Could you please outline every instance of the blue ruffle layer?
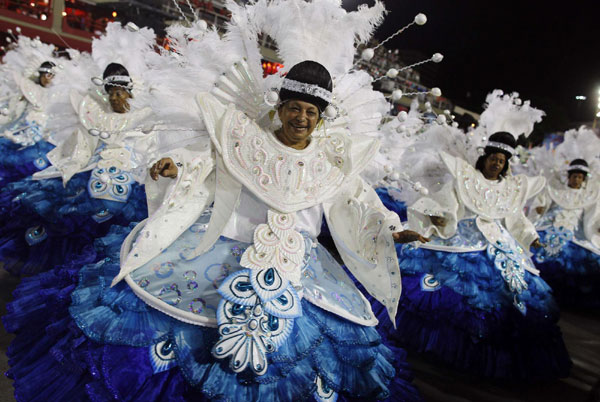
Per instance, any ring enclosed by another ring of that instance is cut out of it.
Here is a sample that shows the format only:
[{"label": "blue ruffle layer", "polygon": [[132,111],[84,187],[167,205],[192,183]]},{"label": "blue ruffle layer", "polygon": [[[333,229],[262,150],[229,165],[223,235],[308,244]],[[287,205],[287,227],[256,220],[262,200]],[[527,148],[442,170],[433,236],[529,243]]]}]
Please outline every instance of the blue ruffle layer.
[{"label": "blue ruffle layer", "polygon": [[[37,181],[26,179],[11,183],[0,191],[0,204],[3,208],[2,220],[3,224],[0,230],[0,261],[4,262],[5,269],[14,274],[29,275],[63,264],[71,256],[79,254],[87,247],[91,246],[94,239],[105,235],[112,224],[124,225],[145,219],[147,214],[145,193],[142,186],[134,184],[130,198],[126,203],[93,199],[87,193],[88,171],[74,176],[64,188],[60,179],[53,179]],[[110,220],[100,223],[92,218],[96,213],[107,210],[114,215]],[[37,234],[30,234],[35,227]]]},{"label": "blue ruffle layer", "polygon": [[403,222],[407,221],[407,207],[404,202],[395,200],[389,193],[389,189],[387,188],[382,187],[375,189],[380,199],[388,210],[396,212],[400,218]]},{"label": "blue ruffle layer", "polygon": [[[116,400],[175,400],[286,401],[311,399],[315,388],[314,380],[317,374],[334,390],[342,393],[340,400],[356,398],[406,400],[421,400],[411,383],[411,376],[403,351],[385,348],[375,329],[354,324],[303,301],[303,316],[296,320],[293,332],[286,343],[269,356],[269,369],[266,375],[258,377],[246,372],[237,375],[228,369],[227,362],[215,359],[210,351],[218,336],[216,329],[185,324],[148,307],[123,282],[110,289],[109,284],[118,271],[118,252],[126,232],[123,228],[113,227],[111,235],[97,242],[97,256],[105,257],[101,262],[84,265],[77,276],[77,266],[94,259],[84,255],[68,265],[24,280],[15,293],[16,300],[9,305],[9,313],[3,319],[6,329],[18,333],[9,351],[11,369],[8,376],[14,378],[17,400],[39,399],[50,400],[73,399],[70,394],[97,401]],[[150,361],[149,346],[165,339],[173,342],[177,366],[155,375]],[[69,295],[73,301],[68,313]]]},{"label": "blue ruffle layer", "polygon": [[[374,310],[381,322],[379,329],[384,337],[397,344],[430,356],[455,368],[481,377],[515,380],[547,379],[568,376],[571,363],[557,323],[558,313],[548,285],[541,279],[526,272],[526,280],[530,288],[519,297],[527,307],[526,316],[513,306],[513,298],[499,272],[485,252],[459,253],[448,253],[397,245],[402,275],[403,291],[394,329],[383,306],[371,298]],[[435,291],[423,291],[422,281],[425,274],[433,274],[441,286]]]},{"label": "blue ruffle layer", "polygon": [[0,138],[0,155],[2,155],[0,162],[0,185],[4,186],[10,183],[27,177],[38,171],[43,169],[49,165],[46,154],[55,147],[46,141],[41,141],[31,146],[24,148],[20,145],[14,143],[8,139],[4,138]]},{"label": "blue ruffle layer", "polygon": [[551,286],[558,302],[563,306],[590,308],[600,308],[600,256],[570,241],[564,245],[559,253],[543,262],[536,261],[536,266],[540,270],[542,278]]}]

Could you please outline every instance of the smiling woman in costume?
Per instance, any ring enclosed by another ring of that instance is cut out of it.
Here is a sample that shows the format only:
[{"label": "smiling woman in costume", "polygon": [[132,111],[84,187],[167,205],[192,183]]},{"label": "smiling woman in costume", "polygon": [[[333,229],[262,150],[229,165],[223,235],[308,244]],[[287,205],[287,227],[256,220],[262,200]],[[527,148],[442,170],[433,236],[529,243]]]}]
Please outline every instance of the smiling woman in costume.
[{"label": "smiling woman in costume", "polygon": [[545,191],[533,201],[530,207],[529,216],[535,223],[545,246],[537,252],[535,260],[543,278],[551,285],[561,305],[590,308],[600,308],[600,186],[596,178],[598,174],[598,156],[600,152],[600,141],[592,130],[581,129],[565,133],[564,140],[555,150],[549,150],[533,157],[536,161],[542,158],[550,164],[547,170],[554,173],[549,175],[549,181]]},{"label": "smiling woman in costume", "polygon": [[[65,262],[67,257],[77,255],[93,244],[95,238],[106,234],[111,224],[127,225],[131,222],[138,222],[147,216],[145,194],[138,181],[143,180],[134,172],[140,168],[145,172],[144,158],[152,136],[140,134],[136,129],[151,113],[149,108],[130,111],[128,102],[133,83],[126,68],[119,63],[111,63],[104,69],[103,86],[109,99],[106,103],[92,95],[81,96],[73,91],[70,96],[72,105],[80,119],[78,127],[72,135],[47,154],[51,167],[35,174],[33,180],[24,180],[12,183],[3,191],[3,199],[15,205],[11,211],[11,222],[4,226],[0,234],[0,259],[5,263],[4,268],[15,274],[29,274],[50,269]],[[16,204],[11,201],[16,195],[18,200]]]},{"label": "smiling woman in costume", "polygon": [[[387,349],[374,327],[377,323],[368,302],[328,251],[316,241],[325,214],[345,262],[357,272],[363,271],[366,284],[394,315],[401,285],[396,258],[384,258],[395,253],[393,237],[403,241],[426,240],[413,231],[402,231],[398,217],[384,208],[373,190],[357,174],[368,160],[362,154],[377,148],[376,140],[355,150],[349,141],[343,153],[336,153],[334,146],[344,133],[330,132],[330,137],[311,136],[330,100],[332,86],[328,71],[317,62],[307,61],[295,65],[283,81],[277,110],[283,126],[274,132],[265,130],[233,106],[225,106],[209,93],[200,94],[197,100],[214,147],[203,152],[174,151],[151,167],[151,175],[169,187],[163,203],[125,239],[121,252],[113,248],[104,261],[81,268],[79,285],[73,292],[69,320],[77,325],[51,342],[70,349],[68,338],[81,338],[76,350],[94,349],[83,370],[72,374],[68,381],[74,394],[89,392],[99,399],[110,394],[129,399],[140,394],[151,401],[159,395],[171,399],[277,400],[355,398],[418,400],[402,350]],[[31,366],[26,359],[10,369],[14,376]],[[93,368],[101,364],[107,369],[99,373]],[[16,379],[16,389],[22,389],[22,380]]]},{"label": "smiling woman in costume", "polygon": [[523,214],[525,202],[540,192],[545,182],[542,178],[510,175],[510,162],[516,143],[514,136],[506,132],[497,132],[490,136],[474,168],[462,159],[442,152],[441,157],[453,179],[438,192],[429,197],[421,198],[408,208],[409,226],[425,236],[431,236],[431,242],[416,248],[408,245],[398,249],[404,288],[395,329],[388,324],[385,331],[387,336],[460,370],[486,377],[512,379],[538,379],[568,376],[570,361],[557,322],[558,312],[549,287],[540,277],[527,252],[529,247],[541,247],[536,230]]},{"label": "smiling woman in costume", "polygon": [[0,182],[5,186],[11,182],[19,180],[47,167],[48,163],[46,155],[54,146],[50,133],[45,131],[49,119],[48,108],[52,101],[49,88],[58,68],[55,63],[50,61],[42,62],[37,71],[36,78],[25,77],[15,73],[14,78],[18,88],[18,93],[10,97],[7,103],[3,105],[0,120],[0,151],[2,155],[0,161]]}]

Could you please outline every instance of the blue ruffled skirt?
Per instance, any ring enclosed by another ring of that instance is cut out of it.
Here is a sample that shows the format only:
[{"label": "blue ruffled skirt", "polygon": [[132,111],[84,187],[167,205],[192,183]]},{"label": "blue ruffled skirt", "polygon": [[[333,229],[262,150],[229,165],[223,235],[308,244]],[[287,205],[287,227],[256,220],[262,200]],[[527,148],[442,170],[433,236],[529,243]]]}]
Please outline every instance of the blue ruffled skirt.
[{"label": "blue ruffled skirt", "polygon": [[600,308],[600,255],[599,255],[576,244],[569,238],[573,236],[562,236],[554,231],[540,231],[540,237],[543,243],[550,244],[562,239],[562,243],[555,245],[561,248],[549,255],[542,250],[536,255],[535,262],[543,279],[551,286],[558,302],[563,306],[587,308]]},{"label": "blue ruffled skirt", "polygon": [[568,376],[571,363],[557,323],[559,312],[553,300],[549,286],[540,278],[525,271],[525,279],[529,287],[518,297],[525,307],[524,313],[515,306],[515,299],[487,251],[460,253],[454,253],[397,245],[403,288],[396,321],[397,330],[393,328],[384,308],[378,302],[373,302],[375,312],[382,323],[379,328],[384,337],[400,346],[417,351],[459,370],[483,377],[507,380],[545,379]]},{"label": "blue ruffled skirt", "polygon": [[[8,351],[11,368],[7,375],[14,380],[16,400],[41,400],[48,401],[71,400],[167,400],[288,401],[314,399],[316,391],[325,400],[335,392],[339,393],[339,400],[367,399],[420,400],[418,393],[411,384],[411,375],[403,350],[386,348],[375,328],[354,324],[302,300],[303,316],[296,318],[292,334],[276,351],[269,354],[269,368],[264,376],[256,376],[248,370],[237,374],[230,370],[227,361],[215,359],[210,350],[219,338],[218,330],[184,323],[149,307],[139,299],[123,281],[110,289],[110,283],[119,270],[119,251],[127,230],[115,226],[106,238],[98,240],[95,257],[105,257],[97,263],[90,263],[93,257],[85,256],[74,260],[68,265],[25,279],[15,292],[15,299],[8,307],[8,314],[2,319],[6,328],[17,335]],[[317,376],[322,380],[318,387],[315,381]]]},{"label": "blue ruffled skirt", "polygon": [[0,160],[0,186],[5,186],[10,183],[27,177],[38,171],[45,169],[49,164],[46,154],[55,147],[51,144],[42,140],[33,145],[24,148],[20,145],[13,142],[5,138],[0,138],[0,154],[2,157]]},{"label": "blue ruffled skirt", "polygon": [[395,199],[391,193],[389,193],[395,189],[381,187],[376,189],[376,192],[380,199],[388,210],[396,212],[400,218],[403,222],[407,220],[407,208],[405,203],[401,201]]},{"label": "blue ruffled skirt", "polygon": [[4,262],[5,269],[15,275],[30,275],[63,264],[71,256],[75,256],[93,244],[94,239],[105,235],[112,224],[123,225],[143,220],[148,216],[144,188],[136,183],[131,187],[131,194],[127,202],[118,202],[92,198],[88,195],[87,186],[90,172],[83,172],[75,175],[64,188],[60,179],[50,179],[37,181],[26,179],[11,183],[0,191],[0,205],[3,209],[2,220],[3,224],[0,230],[0,261]]}]

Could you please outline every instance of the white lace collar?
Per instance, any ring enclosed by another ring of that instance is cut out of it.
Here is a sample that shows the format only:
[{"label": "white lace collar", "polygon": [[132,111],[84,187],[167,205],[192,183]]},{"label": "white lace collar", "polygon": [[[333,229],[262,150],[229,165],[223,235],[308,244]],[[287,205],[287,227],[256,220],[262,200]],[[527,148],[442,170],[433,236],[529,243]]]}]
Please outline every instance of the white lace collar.
[{"label": "white lace collar", "polygon": [[466,207],[482,217],[489,219],[501,219],[507,216],[518,212],[523,206],[526,200],[527,190],[527,182],[526,177],[521,175],[513,176],[508,176],[499,181],[494,181],[486,179],[479,171],[462,159],[457,159],[456,168],[456,172],[453,173],[456,179],[456,188],[459,197]]},{"label": "white lace collar", "polygon": [[[79,105],[78,113],[81,123],[88,131],[93,129],[99,132],[108,132],[113,139],[119,137],[122,132],[135,128],[135,125],[148,116],[152,112],[149,108],[133,111],[126,113],[118,113],[106,111],[106,108],[95,99],[88,95],[83,98]],[[104,142],[114,142],[107,139],[103,139]]]},{"label": "white lace collar", "polygon": [[600,186],[599,186],[593,182],[587,181],[581,189],[575,189],[568,187],[566,183],[561,183],[558,179],[554,179],[548,186],[548,193],[551,199],[562,208],[568,210],[585,208],[592,205],[598,201],[600,194]]},{"label": "white lace collar", "polygon": [[[327,150],[327,139],[313,138],[307,148],[299,150],[283,145],[273,134],[262,129],[241,112],[232,109],[226,114],[220,140],[224,162],[230,173],[260,199],[277,211],[289,213],[314,206],[333,196],[340,188],[346,177],[340,166],[344,164],[342,158],[330,162]],[[341,153],[349,153],[348,148]]]}]

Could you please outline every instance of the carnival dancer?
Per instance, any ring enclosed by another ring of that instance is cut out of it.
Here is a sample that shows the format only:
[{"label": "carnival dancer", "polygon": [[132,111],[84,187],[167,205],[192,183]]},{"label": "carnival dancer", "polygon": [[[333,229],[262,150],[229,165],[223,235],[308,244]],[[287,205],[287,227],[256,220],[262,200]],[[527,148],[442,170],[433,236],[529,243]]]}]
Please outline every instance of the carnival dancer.
[{"label": "carnival dancer", "polygon": [[[150,108],[142,107],[130,111],[130,102],[136,88],[127,68],[119,63],[106,63],[102,77],[92,80],[106,92],[89,92],[71,91],[69,98],[78,123],[74,132],[72,127],[64,127],[72,134],[47,155],[52,166],[34,175],[34,179],[15,182],[3,189],[2,200],[12,200],[8,214],[9,222],[1,229],[0,256],[6,269],[16,274],[29,274],[50,269],[65,262],[67,257],[91,251],[94,239],[106,234],[111,224],[127,225],[131,222],[138,222],[147,216],[145,192],[140,184],[145,180],[147,160],[152,153],[154,137],[145,125],[152,112]],[[108,27],[106,35],[94,42],[93,56],[97,65],[113,57],[118,60],[128,57],[136,72],[143,71],[144,52],[151,53],[155,34],[149,29],[138,32],[130,32],[116,23]],[[113,40],[120,37],[121,47],[115,47]]]},{"label": "carnival dancer", "polygon": [[[393,242],[425,240],[415,232],[403,231],[397,215],[385,210],[375,193],[358,175],[377,150],[378,141],[356,134],[349,136],[345,125],[319,124],[323,117],[334,118],[332,74],[322,64],[312,61],[298,61],[279,82],[275,110],[272,128],[257,88],[264,94],[258,55],[251,50],[248,61],[240,60],[219,79],[219,87],[196,98],[213,146],[207,149],[172,151],[153,166],[149,174],[159,178],[156,187],[147,186],[148,197],[153,199],[153,192],[167,194],[147,220],[136,226],[119,251],[114,248],[104,260],[80,268],[77,289],[64,288],[64,293],[73,293],[69,316],[39,317],[23,295],[21,306],[30,313],[10,315],[3,322],[19,332],[11,360],[17,393],[25,399],[33,395],[44,395],[50,401],[72,394],[100,399],[190,400],[197,399],[290,401],[298,398],[324,400],[361,398],[407,400],[418,399],[402,351],[387,349],[374,327],[377,322],[367,301],[328,252],[315,240],[325,214],[343,259],[368,290],[395,314],[401,284]],[[294,1],[260,2],[244,7],[231,4],[234,24],[229,28],[228,37],[239,48],[239,38],[248,39],[247,23],[260,16],[266,26],[288,26],[288,20],[273,18],[293,5],[301,16],[309,12],[327,16],[329,24],[316,23],[337,32],[342,21],[353,27],[345,41],[354,42],[354,30],[372,24],[384,10],[379,3],[374,10],[362,9],[347,17],[335,1],[310,2]],[[29,321],[50,329],[41,340],[24,333]],[[60,378],[61,387],[45,387],[46,381],[29,382],[32,371],[46,378]],[[296,34],[283,29],[278,35],[291,40]],[[30,354],[24,350],[25,345],[34,345]],[[60,367],[79,367],[65,373]]]},{"label": "carnival dancer", "polygon": [[598,211],[600,192],[599,184],[594,178],[598,171],[598,160],[600,156],[600,141],[593,131],[583,128],[566,132],[562,143],[555,149],[542,149],[532,152],[533,164],[540,167],[547,167],[548,184],[545,191],[530,205],[529,216],[537,225],[544,247],[537,252],[534,260],[543,277],[551,286],[558,300],[562,305],[594,308],[600,306],[600,229]]},{"label": "carnival dancer", "polygon": [[[558,313],[550,288],[542,279],[529,256],[529,247],[542,247],[535,229],[522,212],[526,201],[537,195],[546,183],[542,177],[513,176],[510,172],[510,160],[515,153],[516,135],[530,133],[534,123],[542,114],[519,100],[516,94],[505,96],[497,90],[487,98],[488,107],[482,116],[480,129],[467,135],[448,132],[444,141],[434,129],[431,135],[424,133],[415,147],[430,165],[427,170],[419,163],[410,170],[411,178],[431,183],[432,195],[418,200],[408,208],[408,226],[425,236],[431,236],[431,242],[420,247],[406,246],[397,248],[404,289],[394,329],[389,322],[381,327],[385,335],[403,345],[432,357],[457,369],[485,377],[517,380],[554,378],[568,375],[571,364],[557,323]],[[484,150],[473,166],[468,161],[476,148]],[[441,149],[438,163],[433,162],[434,149]],[[441,164],[447,170],[441,173]]]},{"label": "carnival dancer", "polygon": [[0,128],[0,152],[3,156],[0,162],[0,179],[3,185],[21,179],[47,167],[48,163],[46,155],[54,146],[49,140],[51,136],[46,132],[45,127],[49,117],[47,111],[51,98],[48,88],[51,84],[57,69],[56,64],[52,61],[45,61],[38,66],[36,73],[36,78],[25,77],[15,72],[14,79],[18,86],[18,93],[12,96],[3,109],[2,124]]}]

